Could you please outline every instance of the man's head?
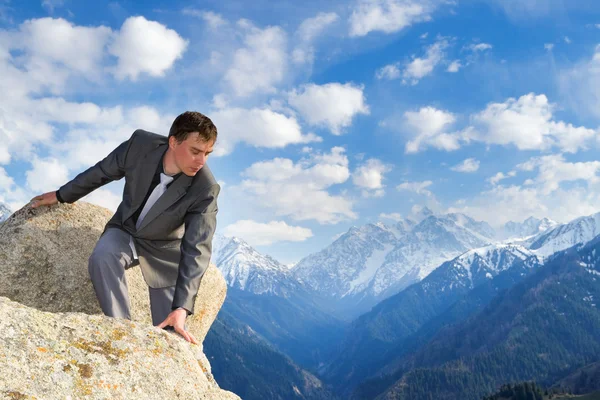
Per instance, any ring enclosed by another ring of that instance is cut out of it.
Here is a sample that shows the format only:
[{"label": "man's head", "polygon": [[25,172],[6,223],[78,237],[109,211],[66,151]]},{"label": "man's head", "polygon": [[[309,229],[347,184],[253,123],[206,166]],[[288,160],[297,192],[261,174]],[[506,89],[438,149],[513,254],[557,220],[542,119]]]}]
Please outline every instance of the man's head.
[{"label": "man's head", "polygon": [[217,138],[217,129],[211,120],[201,113],[187,111],[177,117],[173,123],[169,133],[169,145],[172,155],[172,159],[177,169],[189,176],[194,176],[204,165],[208,156],[212,151]]}]

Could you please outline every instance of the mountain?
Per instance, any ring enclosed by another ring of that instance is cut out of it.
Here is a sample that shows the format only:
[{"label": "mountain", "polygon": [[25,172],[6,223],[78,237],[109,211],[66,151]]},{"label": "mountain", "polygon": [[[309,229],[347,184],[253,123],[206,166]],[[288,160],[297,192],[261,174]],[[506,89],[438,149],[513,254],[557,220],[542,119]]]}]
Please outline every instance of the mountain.
[{"label": "mountain", "polygon": [[480,399],[483,395],[494,392],[502,383],[533,380],[545,386],[600,358],[600,310],[595,301],[600,297],[600,236],[585,245],[579,245],[550,257],[545,265],[508,290],[501,291],[482,311],[455,325],[443,328],[424,346],[405,356],[394,373],[366,383],[356,391],[353,398],[402,399],[425,398],[464,399]]},{"label": "mountain", "polygon": [[215,234],[213,241],[213,261],[223,275],[229,287],[227,297],[223,305],[224,310],[241,322],[248,325],[282,352],[288,355],[305,368],[314,369],[326,358],[330,357],[330,350],[342,335],[346,324],[324,309],[320,308],[318,299],[293,277],[288,268],[269,256],[261,254],[240,238],[233,237],[229,238]]},{"label": "mountain", "polygon": [[278,351],[250,327],[238,320],[222,309],[203,342],[205,352],[210,362],[213,374],[218,381],[221,388],[232,391],[244,399],[251,400],[265,400],[269,399],[278,400],[296,399],[309,400],[328,400],[337,398],[326,389],[319,379],[297,365],[288,357]]},{"label": "mountain", "polygon": [[6,220],[12,214],[12,210],[5,204],[0,202],[0,223]]},{"label": "mountain", "polygon": [[470,249],[483,246],[492,242],[494,234],[493,229],[485,223],[476,221],[463,214],[430,215],[428,212],[418,224],[408,219],[402,220],[393,226],[378,223],[352,228],[326,248],[301,260],[291,272],[296,278],[335,307],[335,312],[345,319],[351,319],[371,309],[374,305],[429,275],[435,268],[445,261],[453,258]]},{"label": "mountain", "polygon": [[[430,321],[445,311],[474,288],[488,283],[504,271],[511,270],[517,271],[516,265],[521,265],[516,280],[539,266],[538,258],[520,245],[498,245],[472,250],[443,264],[424,279],[401,292],[385,300],[353,322],[339,348],[336,356],[321,371],[322,377],[334,385],[346,395],[353,386],[393,362],[394,358],[404,354],[407,340],[418,333]],[[492,283],[486,292],[491,299],[496,293],[497,288]],[[436,329],[429,328],[426,332],[431,336],[431,332],[436,333]],[[421,332],[420,338],[426,334]]]},{"label": "mountain", "polygon": [[[479,311],[501,290],[511,287],[540,266],[550,251],[564,250],[576,243],[585,243],[598,234],[593,228],[598,215],[591,215],[556,227],[519,244],[502,243],[471,250],[441,265],[424,279],[382,302],[352,323],[344,340],[337,350],[337,355],[322,368],[323,377],[340,388],[348,389],[362,378],[393,369],[398,358],[406,354],[409,342],[414,347],[423,343],[424,338],[431,338],[443,325],[456,323]],[[539,243],[536,249],[526,248],[532,244]]]},{"label": "mountain", "polygon": [[580,368],[574,372],[563,378],[554,384],[553,387],[570,388],[574,394],[582,394],[596,391],[600,391],[600,362],[596,362]]},{"label": "mountain", "polygon": [[240,238],[234,237],[226,237],[215,233],[213,240],[212,255],[211,259],[222,273],[229,287],[257,294],[273,294],[283,297],[288,297],[294,292],[302,288],[290,273],[289,268],[271,257],[260,253]]},{"label": "mountain", "polygon": [[548,218],[539,219],[534,217],[530,217],[521,223],[509,221],[504,225],[503,234],[504,238],[524,238],[539,234],[553,228],[558,225],[558,223]]},{"label": "mountain", "polygon": [[578,218],[566,224],[559,225],[551,229],[536,236],[530,240],[529,248],[538,256],[545,257],[560,251],[571,247],[579,243],[583,243],[600,234],[600,212],[592,215]]}]

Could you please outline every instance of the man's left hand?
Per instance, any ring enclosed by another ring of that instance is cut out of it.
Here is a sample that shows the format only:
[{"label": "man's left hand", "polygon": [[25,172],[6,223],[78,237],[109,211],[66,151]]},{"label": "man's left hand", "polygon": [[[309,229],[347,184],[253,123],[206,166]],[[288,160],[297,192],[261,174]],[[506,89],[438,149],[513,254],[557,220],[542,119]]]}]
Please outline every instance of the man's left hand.
[{"label": "man's left hand", "polygon": [[194,344],[198,344],[198,342],[193,335],[185,330],[185,323],[187,315],[187,311],[184,309],[176,309],[171,312],[164,321],[156,326],[162,329],[167,326],[172,326],[176,332],[180,334],[185,340]]}]

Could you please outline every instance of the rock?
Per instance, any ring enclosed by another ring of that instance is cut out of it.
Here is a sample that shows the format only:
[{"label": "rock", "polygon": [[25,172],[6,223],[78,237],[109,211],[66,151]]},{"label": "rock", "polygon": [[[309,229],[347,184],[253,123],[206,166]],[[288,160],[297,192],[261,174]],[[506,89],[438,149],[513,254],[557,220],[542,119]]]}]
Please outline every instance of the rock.
[{"label": "rock", "polygon": [[201,345],[191,345],[179,336],[147,324],[97,315],[92,316],[81,313],[55,313],[43,312],[0,297],[0,391],[0,398],[17,399],[179,399],[233,400],[240,398],[233,393],[220,389],[199,358],[203,356]]},{"label": "rock", "polygon": [[[108,210],[85,202],[78,202],[73,204],[61,204],[35,209],[25,206],[14,214],[0,226],[0,295],[39,310],[51,312],[79,312],[89,314],[102,314],[88,274],[88,258],[112,213]],[[204,339],[226,297],[227,284],[219,270],[212,263],[204,274],[195,305],[195,314],[187,318],[186,327],[200,342]],[[151,318],[147,286],[138,267],[127,269],[126,274],[129,289],[133,320],[151,325]]]}]

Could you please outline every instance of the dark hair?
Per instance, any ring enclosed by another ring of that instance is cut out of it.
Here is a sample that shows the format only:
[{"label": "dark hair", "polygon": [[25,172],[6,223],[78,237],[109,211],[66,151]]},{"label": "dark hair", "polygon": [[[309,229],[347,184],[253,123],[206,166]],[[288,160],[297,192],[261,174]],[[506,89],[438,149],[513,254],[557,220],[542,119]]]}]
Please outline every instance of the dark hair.
[{"label": "dark hair", "polygon": [[189,134],[195,132],[199,132],[199,139],[207,142],[216,141],[217,137],[217,129],[211,120],[211,119],[199,112],[191,111],[186,111],[175,118],[169,132],[169,137],[173,136],[180,143],[186,140]]}]

